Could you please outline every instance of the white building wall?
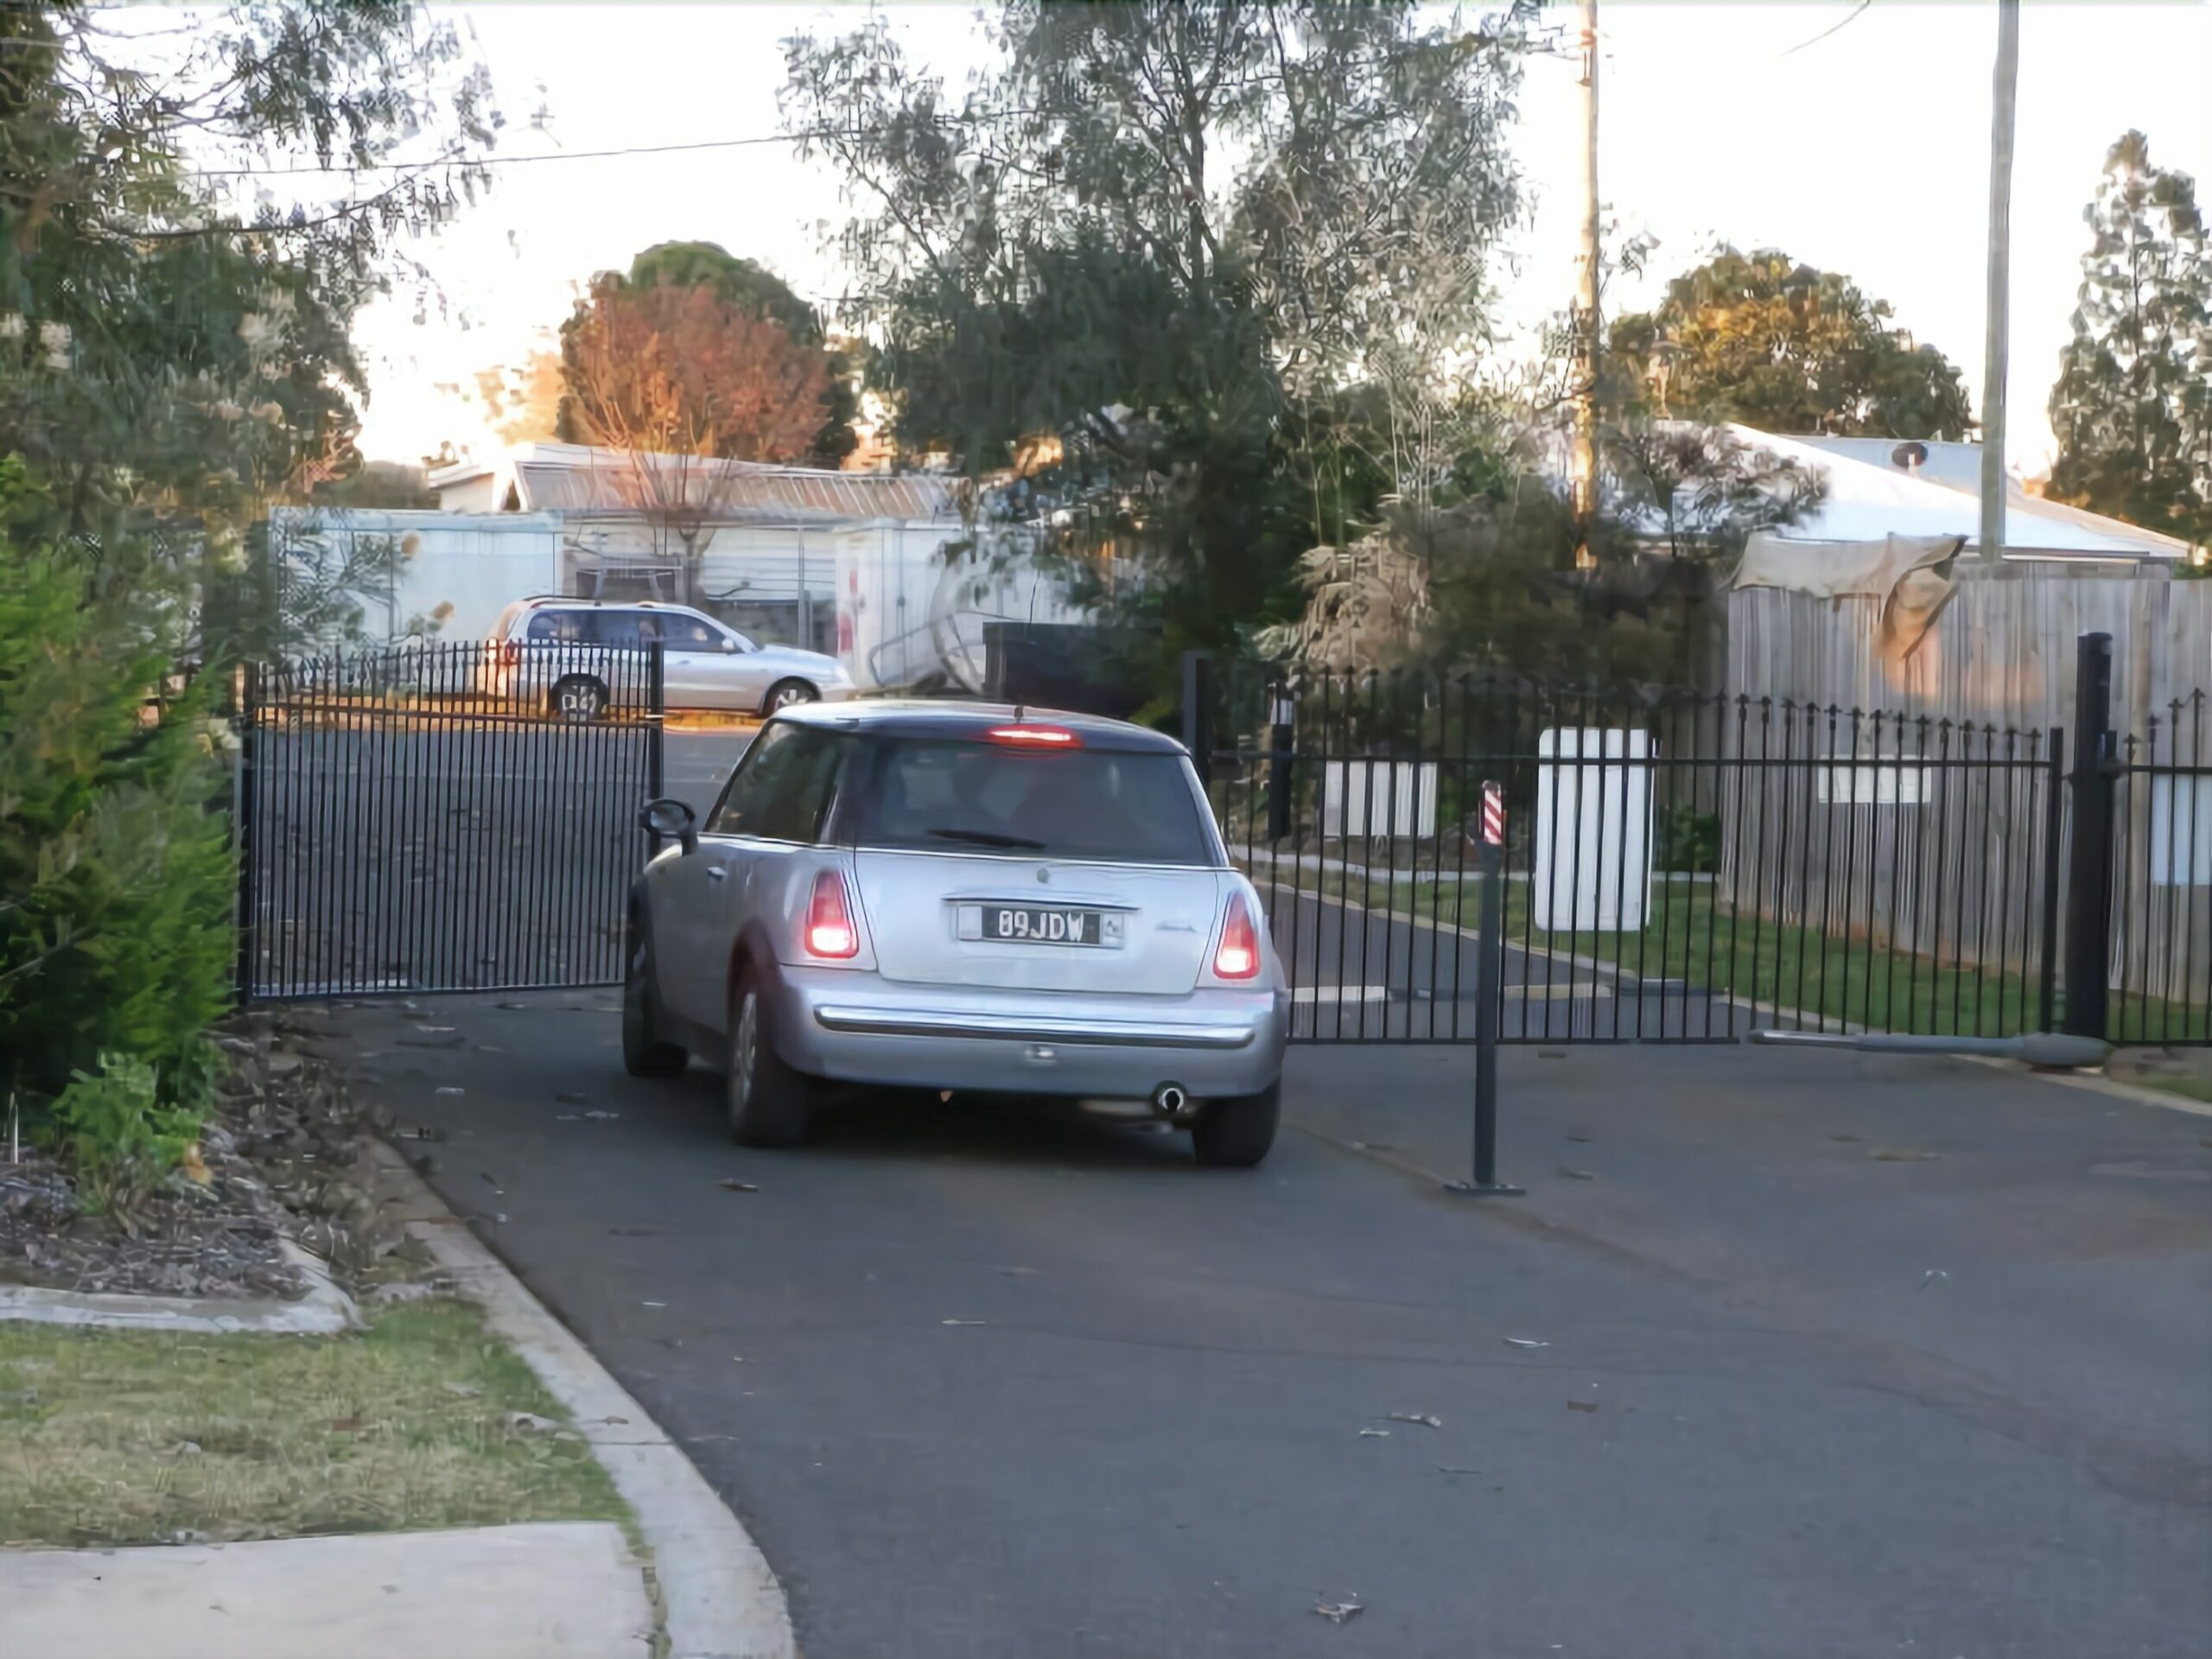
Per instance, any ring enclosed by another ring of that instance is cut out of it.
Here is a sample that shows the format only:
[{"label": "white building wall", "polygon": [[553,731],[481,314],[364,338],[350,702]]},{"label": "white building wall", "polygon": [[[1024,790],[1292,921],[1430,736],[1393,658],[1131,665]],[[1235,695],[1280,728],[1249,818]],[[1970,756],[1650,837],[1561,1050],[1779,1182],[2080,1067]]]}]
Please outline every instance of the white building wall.
[{"label": "white building wall", "polygon": [[551,515],[453,513],[435,511],[327,510],[279,507],[270,511],[271,541],[279,556],[302,574],[339,569],[349,552],[367,557],[378,550],[360,544],[370,542],[388,544],[395,555],[386,578],[354,591],[361,609],[360,636],[372,644],[424,636],[451,640],[484,639],[505,607],[515,599],[561,591],[560,523]]}]

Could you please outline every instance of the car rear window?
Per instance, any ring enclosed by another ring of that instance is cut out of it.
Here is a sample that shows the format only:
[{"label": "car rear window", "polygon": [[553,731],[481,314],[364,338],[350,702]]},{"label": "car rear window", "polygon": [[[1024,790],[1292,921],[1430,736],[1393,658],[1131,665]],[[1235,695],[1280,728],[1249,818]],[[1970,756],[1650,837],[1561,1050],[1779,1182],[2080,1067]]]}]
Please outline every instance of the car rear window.
[{"label": "car rear window", "polygon": [[1180,757],[1166,753],[1118,753],[1090,749],[1051,753],[1026,752],[984,742],[927,739],[884,740],[857,829],[861,844],[871,847],[989,853],[1133,862],[1211,865],[1216,856]]}]

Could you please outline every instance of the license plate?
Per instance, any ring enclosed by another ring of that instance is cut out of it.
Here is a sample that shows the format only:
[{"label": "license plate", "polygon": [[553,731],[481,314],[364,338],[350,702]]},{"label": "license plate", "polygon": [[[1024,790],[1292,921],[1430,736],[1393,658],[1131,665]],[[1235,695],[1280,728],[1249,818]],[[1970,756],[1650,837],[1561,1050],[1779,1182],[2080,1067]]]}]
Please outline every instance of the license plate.
[{"label": "license plate", "polygon": [[1100,947],[1122,944],[1124,917],[1115,912],[1045,906],[985,904],[960,906],[960,936],[964,939],[995,942]]}]

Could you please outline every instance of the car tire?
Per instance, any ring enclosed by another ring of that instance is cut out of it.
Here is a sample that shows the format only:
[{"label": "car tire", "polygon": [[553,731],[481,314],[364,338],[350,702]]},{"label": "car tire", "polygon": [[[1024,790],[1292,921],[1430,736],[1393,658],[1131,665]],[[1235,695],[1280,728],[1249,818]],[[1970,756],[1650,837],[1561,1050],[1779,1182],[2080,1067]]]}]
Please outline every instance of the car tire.
[{"label": "car tire", "polygon": [[763,702],[761,712],[764,718],[788,707],[819,701],[821,695],[818,689],[807,682],[794,677],[778,682],[771,687]]},{"label": "car tire", "polygon": [[626,1072],[635,1078],[669,1078],[681,1076],[687,1068],[690,1057],[686,1048],[658,1039],[652,1023],[651,988],[656,979],[650,934],[640,916],[632,914],[626,941],[621,1013],[622,1054]]},{"label": "car tire", "polygon": [[814,1103],[815,1080],[787,1065],[774,1048],[768,1000],[760,994],[759,976],[751,966],[743,969],[730,1003],[725,1072],[726,1108],[730,1136],[737,1144],[761,1149],[797,1146],[807,1137]]},{"label": "car tire", "polygon": [[607,685],[593,676],[571,673],[557,681],[549,693],[549,710],[557,718],[571,723],[590,723],[603,717],[610,701]]},{"label": "car tire", "polygon": [[1275,1139],[1280,1115],[1280,1079],[1263,1090],[1249,1096],[1217,1097],[1205,1103],[1191,1130],[1193,1151],[1199,1165],[1212,1167],[1251,1167],[1264,1160]]}]

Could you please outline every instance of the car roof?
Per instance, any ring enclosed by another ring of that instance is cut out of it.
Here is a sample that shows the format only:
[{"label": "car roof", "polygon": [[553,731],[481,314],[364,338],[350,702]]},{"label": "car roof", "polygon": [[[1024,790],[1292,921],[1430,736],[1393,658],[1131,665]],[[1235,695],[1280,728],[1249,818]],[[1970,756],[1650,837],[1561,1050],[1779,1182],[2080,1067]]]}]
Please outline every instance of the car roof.
[{"label": "car roof", "polygon": [[800,704],[777,715],[777,721],[861,732],[874,735],[979,741],[991,728],[1020,723],[1064,728],[1078,734],[1086,747],[1120,753],[1185,753],[1181,742],[1150,728],[1106,717],[1028,705],[922,699],[870,699],[857,702]]},{"label": "car roof", "polygon": [[696,607],[674,601],[642,600],[609,600],[588,596],[555,595],[536,595],[513,601],[509,608],[512,610],[528,610],[552,607],[594,609],[611,608],[681,611],[696,613]]}]

